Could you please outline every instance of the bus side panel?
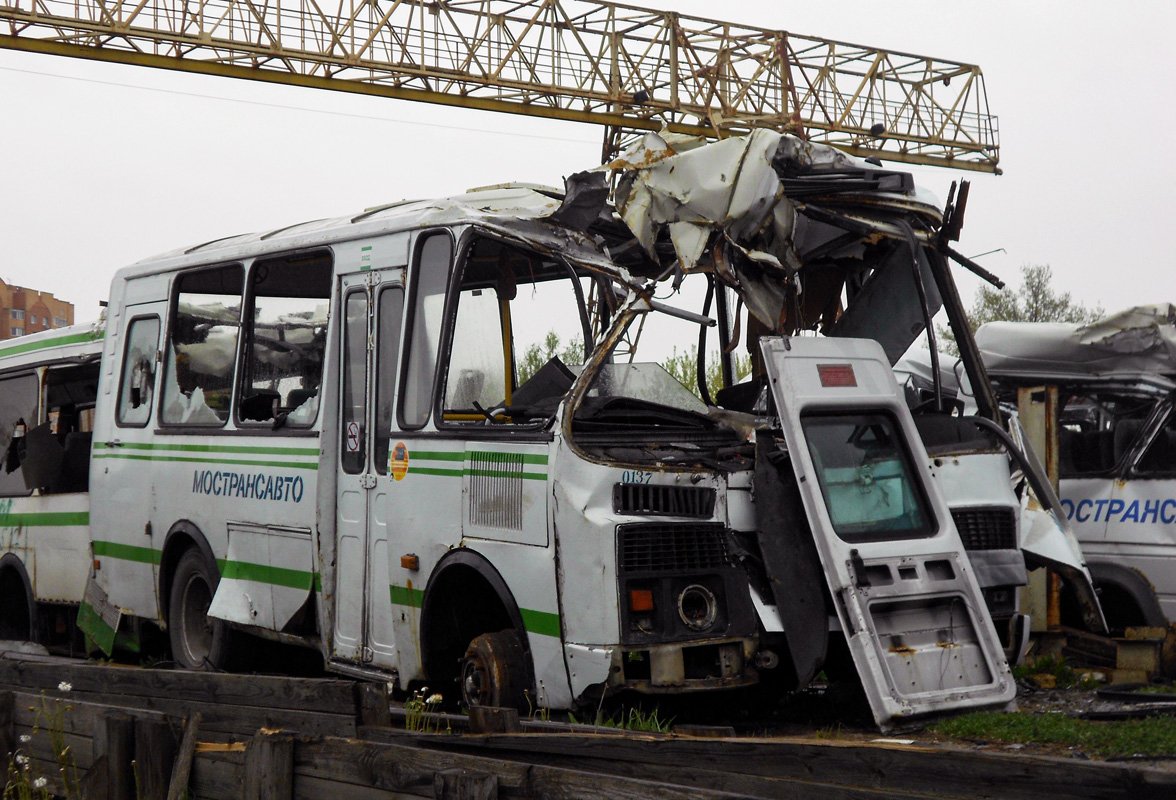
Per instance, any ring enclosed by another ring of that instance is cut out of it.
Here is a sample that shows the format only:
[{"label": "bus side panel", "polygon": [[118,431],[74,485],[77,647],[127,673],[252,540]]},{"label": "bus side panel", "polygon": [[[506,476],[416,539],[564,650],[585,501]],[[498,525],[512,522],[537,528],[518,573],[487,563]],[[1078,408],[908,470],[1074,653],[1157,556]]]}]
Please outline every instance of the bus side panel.
[{"label": "bus side panel", "polygon": [[25,564],[32,586],[36,602],[81,603],[89,570],[89,496],[84,493],[10,498],[0,499],[0,555],[12,551]]}]

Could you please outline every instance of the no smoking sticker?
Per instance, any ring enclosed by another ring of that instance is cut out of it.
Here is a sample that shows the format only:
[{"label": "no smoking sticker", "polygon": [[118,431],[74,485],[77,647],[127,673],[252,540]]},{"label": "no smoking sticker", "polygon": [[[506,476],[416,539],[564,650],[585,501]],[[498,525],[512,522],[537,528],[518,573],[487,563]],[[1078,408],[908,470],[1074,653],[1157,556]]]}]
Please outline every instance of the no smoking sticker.
[{"label": "no smoking sticker", "polygon": [[360,448],[360,430],[357,422],[349,422],[346,427],[345,447],[347,452],[358,452]]}]

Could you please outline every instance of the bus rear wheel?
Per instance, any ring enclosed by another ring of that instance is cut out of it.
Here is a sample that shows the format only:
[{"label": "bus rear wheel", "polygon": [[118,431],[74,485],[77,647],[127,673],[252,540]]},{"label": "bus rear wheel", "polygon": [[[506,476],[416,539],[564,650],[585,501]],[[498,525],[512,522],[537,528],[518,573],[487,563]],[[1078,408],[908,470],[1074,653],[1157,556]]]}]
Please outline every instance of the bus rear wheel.
[{"label": "bus rear wheel", "polygon": [[514,708],[525,714],[527,710],[526,683],[527,679],[526,658],[520,639],[513,629],[478,635],[471,641],[462,660],[459,681],[462,704],[468,708],[478,706]]},{"label": "bus rear wheel", "polygon": [[228,659],[230,632],[224,622],[207,616],[217,582],[215,573],[198,550],[192,547],[180,558],[173,576],[169,598],[168,627],[173,659],[182,667],[192,670],[218,670],[224,667]]}]

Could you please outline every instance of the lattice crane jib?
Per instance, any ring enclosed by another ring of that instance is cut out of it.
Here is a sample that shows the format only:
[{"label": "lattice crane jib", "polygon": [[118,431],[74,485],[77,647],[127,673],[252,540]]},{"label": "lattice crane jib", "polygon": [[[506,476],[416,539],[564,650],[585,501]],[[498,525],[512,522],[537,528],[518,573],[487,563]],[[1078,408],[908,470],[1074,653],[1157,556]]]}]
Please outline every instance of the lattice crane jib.
[{"label": "lattice crane jib", "polygon": [[367,0],[127,0],[0,0],[0,47],[607,125],[606,157],[633,131],[659,130],[718,138],[762,127],[794,133],[847,150],[899,162],[998,172],[999,146],[996,119],[989,114],[983,76],[977,66],[784,32],[610,3],[569,0]]}]

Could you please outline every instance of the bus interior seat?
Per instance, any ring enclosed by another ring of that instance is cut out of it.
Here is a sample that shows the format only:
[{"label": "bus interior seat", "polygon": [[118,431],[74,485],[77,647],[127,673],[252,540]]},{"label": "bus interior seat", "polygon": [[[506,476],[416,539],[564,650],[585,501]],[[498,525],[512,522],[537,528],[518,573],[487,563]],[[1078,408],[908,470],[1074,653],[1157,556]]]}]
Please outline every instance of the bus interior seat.
[{"label": "bus interior seat", "polygon": [[302,388],[298,389],[294,389],[290,391],[287,399],[287,410],[292,410],[297,408],[313,397],[317,396],[317,388]]},{"label": "bus interior seat", "polygon": [[262,422],[273,419],[275,403],[280,401],[280,394],[276,390],[262,389],[247,397],[243,397],[239,404],[239,416],[243,420]]}]

